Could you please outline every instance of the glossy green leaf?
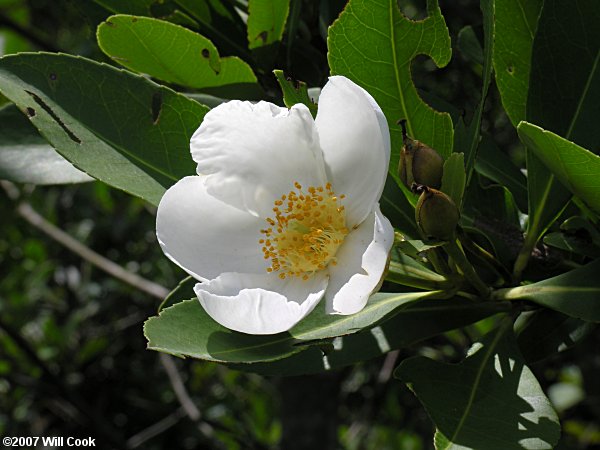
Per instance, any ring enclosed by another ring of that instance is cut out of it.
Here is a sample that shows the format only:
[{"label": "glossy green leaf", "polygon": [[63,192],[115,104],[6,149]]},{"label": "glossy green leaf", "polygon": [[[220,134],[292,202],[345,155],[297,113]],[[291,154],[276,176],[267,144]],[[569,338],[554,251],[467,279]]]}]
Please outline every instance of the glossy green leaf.
[{"label": "glossy green leaf", "polygon": [[[600,103],[596,100],[600,95],[600,26],[600,13],[594,0],[573,0],[567,8],[559,0],[546,0],[538,24],[533,47],[526,116],[527,121],[560,135],[569,140],[592,150],[600,149],[600,128],[595,125],[600,114]],[[528,255],[539,238],[556,219],[571,197],[570,193],[560,184],[533,151],[527,150],[527,164],[529,199],[529,218],[524,256]],[[518,259],[515,273],[519,272],[523,264]],[[560,54],[560,61],[555,56]]]},{"label": "glossy green leaf", "polygon": [[518,127],[519,138],[545,165],[559,181],[575,195],[582,199],[591,209],[600,212],[600,157],[570,141],[530,123],[526,122],[521,122]]},{"label": "glossy green leaf", "polygon": [[495,292],[493,296],[498,299],[509,300],[527,300],[570,316],[592,322],[600,322],[600,279],[598,275],[600,271],[600,260],[596,260],[585,266],[539,282],[513,288],[501,289]]},{"label": "glossy green leaf", "polygon": [[94,179],[77,169],[54,150],[40,135],[23,114],[13,104],[0,109],[0,178],[19,183],[28,183],[40,185],[46,185],[87,182]]},{"label": "glossy green leaf", "polygon": [[441,191],[448,195],[460,209],[460,204],[461,206],[466,183],[466,177],[463,153],[453,153],[448,157],[444,163]]},{"label": "glossy green leaf", "polygon": [[297,81],[286,77],[282,70],[273,70],[275,75],[283,93],[284,104],[289,108],[298,103],[306,105],[309,109],[314,118],[316,116],[318,107],[316,103],[310,98],[306,84],[301,81]]},{"label": "glossy green leaf", "polygon": [[248,17],[247,24],[249,48],[252,49],[259,47],[267,46],[275,43],[281,41],[285,27],[289,10],[289,6],[290,0],[249,0],[248,5]]},{"label": "glossy green leaf", "polygon": [[166,189],[184,176],[194,174],[195,166],[189,154],[189,139],[208,110],[205,106],[139,76],[82,58],[65,55],[37,53],[8,56],[0,59],[0,91],[21,109],[27,111],[31,122],[59,153],[81,170],[110,185],[157,204]]},{"label": "glossy green leaf", "polygon": [[495,0],[495,20],[493,62],[496,82],[504,108],[515,128],[520,121],[525,119],[531,67],[531,57],[538,20],[544,0]]},{"label": "glossy green leaf", "polygon": [[544,309],[522,314],[515,326],[516,335],[521,353],[528,363],[533,363],[544,359],[554,354],[571,348],[598,328],[596,324],[570,317],[552,310]]},{"label": "glossy green leaf", "polygon": [[526,365],[519,351],[512,333],[510,319],[505,319],[501,326],[487,335],[472,347],[466,359],[458,364],[447,364],[419,356],[404,360],[394,374],[407,383],[423,404],[438,430],[435,437],[436,450],[465,449],[481,450],[534,449],[552,449],[560,437],[560,425],[556,414],[530,369]]},{"label": "glossy green leaf", "polygon": [[475,165],[476,171],[510,190],[519,209],[523,212],[527,212],[528,208],[527,187],[527,179],[518,167],[514,165],[508,156],[498,148],[490,135],[484,134],[478,149],[478,153]]},{"label": "glossy green leaf", "polygon": [[126,15],[116,15],[110,17],[98,27],[97,36],[100,48],[114,61],[132,70],[150,75],[158,79],[183,86],[200,89],[235,84],[255,84],[257,80],[250,66],[237,57],[220,57],[218,51],[211,41],[200,35],[178,25],[156,19]]},{"label": "glossy green leaf", "polygon": [[[407,119],[408,134],[435,149],[445,158],[452,152],[453,126],[449,114],[436,112],[420,98],[412,81],[410,68],[412,61],[419,54],[429,55],[439,68],[450,62],[451,50],[449,33],[436,0],[428,0],[428,17],[420,21],[409,20],[399,11],[396,0],[350,0],[340,17],[329,29],[328,40],[328,59],[332,74],[345,75],[366,89],[376,100],[384,112],[389,124],[395,124],[400,119]],[[397,170],[402,141],[402,134],[399,126],[391,125],[392,153],[389,172],[399,182]]]},{"label": "glossy green leaf", "polygon": [[311,346],[305,350],[288,358],[271,362],[248,365],[234,365],[235,368],[273,376],[278,375],[290,376],[331,371],[379,356],[391,350],[402,348],[447,331],[465,326],[500,312],[507,311],[508,304],[496,302],[474,303],[466,299],[456,298],[452,299],[424,299],[402,308],[397,314],[377,327],[361,331],[357,333],[334,339],[332,348],[324,354],[318,346]]},{"label": "glossy green leaf", "polygon": [[161,311],[159,316],[150,318],[144,325],[145,335],[149,341],[148,348],[180,356],[189,356],[202,359],[225,362],[242,362],[246,363],[275,360],[290,356],[303,349],[298,343],[321,340],[354,333],[371,326],[409,304],[432,293],[426,292],[392,294],[386,293],[375,294],[361,312],[350,316],[326,315],[323,302],[308,316],[288,332],[271,335],[249,335],[229,330],[216,322],[208,316],[197,300],[184,301]]},{"label": "glossy green leaf", "polygon": [[470,122],[467,126],[462,118],[459,119],[455,130],[454,139],[454,151],[464,153],[464,165],[466,173],[466,184],[470,183],[471,176],[474,166],[481,133],[481,121],[492,74],[492,56],[494,40],[493,38],[494,28],[494,0],[480,0],[480,6],[483,17],[484,41],[482,75],[482,83],[481,98]]}]

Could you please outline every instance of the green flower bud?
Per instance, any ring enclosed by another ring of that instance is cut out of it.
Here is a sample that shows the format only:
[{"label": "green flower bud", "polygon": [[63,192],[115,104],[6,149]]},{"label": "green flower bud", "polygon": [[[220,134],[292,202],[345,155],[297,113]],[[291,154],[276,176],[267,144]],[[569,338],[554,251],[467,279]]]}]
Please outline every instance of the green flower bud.
[{"label": "green flower bud", "polygon": [[401,179],[406,186],[410,188],[414,183],[440,189],[443,171],[443,158],[435,150],[424,144],[416,140],[409,138],[406,132],[405,119],[399,122],[402,127],[403,139],[403,147],[401,151],[398,171]]},{"label": "green flower bud", "polygon": [[446,194],[438,190],[421,185],[413,185],[413,191],[420,194],[415,213],[416,222],[425,237],[440,240],[448,241],[454,238],[459,218],[459,211],[453,200]]}]

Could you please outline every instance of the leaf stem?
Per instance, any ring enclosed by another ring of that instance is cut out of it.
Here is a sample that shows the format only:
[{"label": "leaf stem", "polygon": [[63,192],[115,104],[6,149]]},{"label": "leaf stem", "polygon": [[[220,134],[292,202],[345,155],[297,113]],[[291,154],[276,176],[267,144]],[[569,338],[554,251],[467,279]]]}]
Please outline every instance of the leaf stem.
[{"label": "leaf stem", "polygon": [[518,255],[514,265],[513,272],[513,279],[515,282],[519,282],[521,278],[522,274],[526,267],[537,242],[537,233],[530,232],[526,234],[524,242]]},{"label": "leaf stem", "polygon": [[490,288],[481,279],[474,269],[472,265],[465,256],[464,252],[455,239],[452,239],[443,247],[463,273],[466,280],[480,293],[482,297],[487,298],[490,296]]}]

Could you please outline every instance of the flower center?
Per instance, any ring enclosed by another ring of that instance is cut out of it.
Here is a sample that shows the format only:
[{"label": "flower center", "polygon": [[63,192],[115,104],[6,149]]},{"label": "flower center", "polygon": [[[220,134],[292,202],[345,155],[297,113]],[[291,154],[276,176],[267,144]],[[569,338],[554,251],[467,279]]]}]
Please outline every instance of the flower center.
[{"label": "flower center", "polygon": [[278,276],[283,279],[294,276],[307,280],[310,274],[323,269],[329,264],[336,264],[335,254],[347,234],[344,206],[340,204],[345,195],[336,196],[328,182],[325,186],[310,186],[305,192],[299,182],[294,182],[295,189],[274,202],[273,212],[276,216],[266,219],[270,227],[260,231],[265,237],[259,240],[265,259],[271,259],[271,266],[267,268],[268,272],[280,272]]}]

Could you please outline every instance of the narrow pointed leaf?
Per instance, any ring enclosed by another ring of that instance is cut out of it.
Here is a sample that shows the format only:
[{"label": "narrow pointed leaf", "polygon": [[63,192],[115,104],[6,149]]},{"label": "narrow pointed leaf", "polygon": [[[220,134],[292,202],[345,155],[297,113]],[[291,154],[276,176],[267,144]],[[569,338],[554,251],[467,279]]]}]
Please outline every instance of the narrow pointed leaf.
[{"label": "narrow pointed leaf", "polygon": [[383,110],[390,125],[392,144],[392,153],[389,172],[399,182],[397,170],[402,140],[401,128],[395,125],[398,120],[407,119],[408,135],[425,143],[436,150],[445,158],[452,152],[453,125],[449,114],[435,111],[420,98],[412,80],[410,68],[412,61],[419,54],[429,55],[438,67],[443,67],[450,61],[451,50],[449,33],[436,0],[427,0],[427,18],[420,21],[409,20],[400,11],[395,0],[350,0],[340,16],[328,30],[328,59],[332,74],[345,75],[366,89],[377,101]]},{"label": "narrow pointed leaf", "polygon": [[110,185],[157,204],[167,188],[183,177],[195,173],[195,166],[189,152],[189,139],[201,122],[208,109],[202,105],[140,76],[83,58],[59,54],[34,53],[7,56],[0,59],[0,92],[16,104],[21,110],[28,111],[30,121],[61,155],[82,171]]},{"label": "narrow pointed leaf", "polygon": [[526,300],[563,313],[569,316],[592,322],[600,322],[600,279],[598,275],[600,271],[600,260],[595,260],[585,266],[539,282],[513,288],[496,291],[497,299],[518,300]]},{"label": "narrow pointed leaf", "polygon": [[511,328],[512,322],[506,318],[500,327],[485,336],[481,342],[475,344],[464,361],[458,364],[447,364],[419,356],[404,360],[394,374],[407,383],[423,404],[438,429],[435,439],[436,450],[465,449],[505,450],[510,449],[552,449],[560,437],[560,426],[556,414],[530,369],[525,364],[516,344]]}]

